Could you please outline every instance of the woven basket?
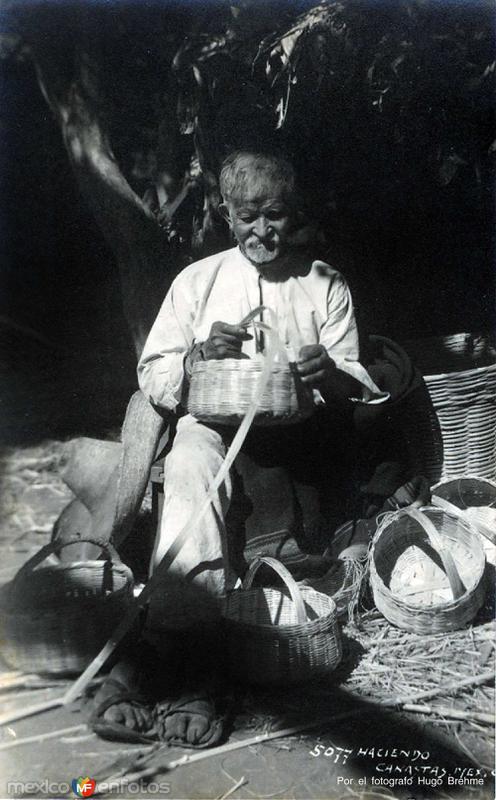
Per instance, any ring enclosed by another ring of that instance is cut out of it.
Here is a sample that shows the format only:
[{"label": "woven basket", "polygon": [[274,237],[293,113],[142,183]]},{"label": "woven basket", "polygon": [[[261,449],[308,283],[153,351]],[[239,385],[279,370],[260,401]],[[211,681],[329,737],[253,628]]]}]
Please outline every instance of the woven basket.
[{"label": "woven basket", "polygon": [[[223,611],[231,669],[233,675],[241,681],[259,685],[284,684],[307,681],[318,675],[330,674],[336,667],[343,656],[335,603],[332,599],[308,587],[299,587],[286,568],[275,559],[267,557],[258,557],[251,563],[241,589],[233,592],[224,599]],[[253,579],[258,569],[263,563],[271,566],[284,581],[286,591],[270,588],[251,588]]]},{"label": "woven basket", "polygon": [[[73,674],[82,672],[108,639],[132,601],[133,577],[129,568],[120,561],[113,547],[94,540],[82,538],[65,542],[54,541],[44,547],[23,566],[14,579],[0,589],[0,612],[2,624],[2,656],[9,665],[22,671],[56,674]],[[55,564],[34,568],[58,548],[86,540],[102,548],[106,559]]]},{"label": "woven basket", "polygon": [[469,475],[440,482],[432,487],[432,504],[452,513],[460,515],[472,525],[482,536],[482,543],[487,561],[494,565],[496,564],[496,482],[476,476]]},{"label": "woven basket", "polygon": [[[198,361],[194,364],[189,391],[188,410],[193,416],[205,422],[227,425],[239,425],[256,395],[263,364],[260,360],[240,359]],[[274,425],[295,423],[309,417],[314,409],[312,394],[302,382],[296,370],[286,363],[273,366],[268,383],[257,403],[258,409],[253,425]]]},{"label": "woven basket", "polygon": [[452,374],[426,376],[425,380],[440,424],[444,449],[444,457],[441,478],[457,477],[462,474],[474,474],[491,479],[496,478],[496,364],[489,366]]},{"label": "woven basket", "polygon": [[484,581],[485,555],[478,534],[466,521],[443,510],[429,507],[420,511],[409,507],[386,516],[377,531],[373,541],[370,558],[370,580],[375,603],[379,611],[393,624],[401,628],[421,634],[445,632],[459,629],[471,621],[483,603],[485,591]]},{"label": "woven basket", "polygon": [[461,510],[489,507],[496,508],[496,482],[491,480],[472,475],[463,475],[447,480],[441,481],[432,487],[432,494],[449,502]]},{"label": "woven basket", "polygon": [[452,336],[421,340],[405,344],[405,348],[417,363],[422,372],[432,403],[434,414],[421,413],[422,409],[415,409],[416,424],[414,430],[414,442],[423,464],[415,464],[416,470],[422,472],[433,482],[465,474],[471,474],[490,479],[496,479],[496,373],[495,352],[489,337],[469,334],[459,334]]}]

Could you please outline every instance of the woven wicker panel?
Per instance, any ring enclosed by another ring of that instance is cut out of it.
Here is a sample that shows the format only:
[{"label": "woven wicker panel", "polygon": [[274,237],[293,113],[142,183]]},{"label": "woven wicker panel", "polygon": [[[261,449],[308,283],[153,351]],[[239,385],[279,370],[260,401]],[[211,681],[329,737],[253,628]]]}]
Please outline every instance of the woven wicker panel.
[{"label": "woven wicker panel", "polygon": [[444,450],[441,428],[432,400],[426,387],[420,386],[406,398],[402,410],[402,428],[405,436],[408,449],[409,468],[412,474],[426,476],[431,484],[435,482],[441,477],[443,468]]},{"label": "woven wicker panel", "polygon": [[[243,418],[252,402],[256,397],[257,388],[263,366],[260,360],[238,359],[226,359],[195,362],[192,375],[188,400],[188,412],[202,421],[227,425],[238,425]],[[258,401],[258,410],[253,424],[264,425],[290,424],[309,417],[313,410],[313,398],[302,383],[296,385],[294,376],[288,365],[276,365],[272,369],[267,386]]]},{"label": "woven wicker panel", "polygon": [[10,666],[23,670],[44,673],[80,673],[106,642],[132,601],[133,576],[128,567],[121,563],[96,560],[44,566],[30,573],[29,578],[9,583],[0,590],[0,611],[4,641],[1,654]]},{"label": "woven wicker panel", "polygon": [[408,509],[389,515],[379,527],[372,544],[370,567],[370,579],[376,606],[388,620],[399,627],[419,633],[432,633],[455,630],[471,621],[482,604],[485,592],[484,580],[485,558],[483,549],[477,532],[463,520],[439,509],[428,508],[422,510],[435,526],[452,557],[465,588],[465,593],[454,601],[449,583],[438,554],[434,550],[422,527],[409,514]]},{"label": "woven wicker panel", "polygon": [[496,478],[496,352],[492,336],[485,334],[462,333],[450,336],[416,340],[404,343],[404,347],[424,376],[432,404],[430,410],[421,396],[412,397],[405,410],[405,429],[410,432],[413,471],[426,475],[433,484],[441,479],[469,473],[491,479]]},{"label": "woven wicker panel", "polygon": [[473,474],[483,478],[496,479],[496,364],[472,370],[438,375],[424,376],[428,392],[427,398],[421,391],[412,394],[405,405],[403,421],[409,444],[411,466],[414,472],[425,475],[433,484],[440,480],[467,474]]},{"label": "woven wicker panel", "polygon": [[307,587],[299,587],[309,622],[297,624],[293,602],[286,592],[267,587],[234,591],[224,600],[223,613],[226,629],[231,672],[239,680],[254,684],[283,684],[307,681],[318,675],[330,674],[341,661],[342,649],[336,607],[332,599]]},{"label": "woven wicker panel", "polygon": [[491,479],[496,477],[496,364],[463,372],[426,376],[425,380],[438,418],[443,438],[444,456],[441,478],[457,477],[463,474],[472,474]]}]

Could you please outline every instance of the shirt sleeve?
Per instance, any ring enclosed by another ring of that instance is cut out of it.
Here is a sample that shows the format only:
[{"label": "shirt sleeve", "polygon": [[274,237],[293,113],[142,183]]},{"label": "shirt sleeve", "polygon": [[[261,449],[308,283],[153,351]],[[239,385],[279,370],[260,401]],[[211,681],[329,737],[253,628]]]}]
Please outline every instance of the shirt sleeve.
[{"label": "shirt sleeve", "polygon": [[193,318],[193,310],[190,293],[185,292],[184,287],[176,280],[172,285],[164,301],[147,339],[137,368],[139,385],[143,393],[152,404],[173,412],[181,400],[185,374],[184,361],[193,342],[192,322]]},{"label": "shirt sleeve", "polygon": [[372,380],[366,370],[359,361],[359,345],[358,332],[350,290],[344,278],[338,273],[333,271],[329,279],[328,301],[327,305],[328,317],[320,332],[320,341],[336,364],[336,366],[356,379],[362,386],[362,396],[349,398],[354,402],[381,403],[389,399],[389,394],[381,391]]}]

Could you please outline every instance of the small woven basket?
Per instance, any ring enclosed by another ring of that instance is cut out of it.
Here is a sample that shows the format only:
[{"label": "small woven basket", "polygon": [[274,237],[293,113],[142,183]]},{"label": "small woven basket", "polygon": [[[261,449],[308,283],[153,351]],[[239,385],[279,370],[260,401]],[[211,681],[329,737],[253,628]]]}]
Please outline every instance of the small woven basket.
[{"label": "small woven basket", "polygon": [[[120,561],[113,547],[94,540],[82,538],[61,543],[55,540],[44,547],[23,566],[14,579],[0,589],[0,613],[2,625],[2,656],[9,665],[22,671],[53,674],[76,674],[82,672],[108,639],[132,601],[133,577],[129,568]],[[102,548],[106,559],[45,565],[38,569],[34,568],[57,549],[76,542],[88,541]]]},{"label": "small woven basket", "polygon": [[[342,655],[341,639],[335,603],[332,599],[308,587],[298,586],[286,568],[278,561],[269,557],[256,557],[250,566],[241,589],[233,592],[224,599],[223,612],[232,675],[242,681],[259,685],[284,684],[308,681],[314,677],[332,672],[340,662]],[[283,580],[287,591],[267,587],[251,588],[254,576],[262,563],[271,566]]]},{"label": "small woven basket", "polygon": [[312,414],[314,407],[312,394],[302,382],[296,370],[288,364],[278,364],[272,368],[267,385],[259,399],[256,395],[263,364],[260,360],[240,359],[197,361],[193,366],[188,399],[188,410],[191,415],[205,422],[227,425],[239,425],[252,402],[256,399],[258,409],[253,422],[256,425],[281,425],[295,423],[307,418]]},{"label": "small woven basket", "polygon": [[471,621],[483,603],[485,591],[484,579],[485,555],[478,534],[466,521],[444,510],[430,507],[419,510],[410,507],[385,516],[374,537],[370,557],[370,581],[376,606],[386,619],[398,627],[421,634],[447,632],[459,629]]}]

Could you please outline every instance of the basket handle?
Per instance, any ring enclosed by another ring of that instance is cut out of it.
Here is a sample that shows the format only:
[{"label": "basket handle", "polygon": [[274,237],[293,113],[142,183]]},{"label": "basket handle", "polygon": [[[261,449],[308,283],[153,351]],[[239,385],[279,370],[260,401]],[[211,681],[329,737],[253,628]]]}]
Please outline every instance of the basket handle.
[{"label": "basket handle", "polygon": [[449,501],[434,494],[433,493],[431,500],[432,505],[438,508],[448,512],[456,516],[461,516],[463,510],[459,508],[455,505]]},{"label": "basket handle", "polygon": [[434,525],[431,521],[420,509],[408,508],[408,514],[412,517],[419,523],[426,533],[431,545],[440,557],[450,584],[454,600],[456,600],[464,594],[466,590],[458,571],[451,553],[446,548]]},{"label": "basket handle", "polygon": [[496,532],[488,527],[480,520],[475,521],[465,513],[471,509],[461,509],[445,499],[433,494],[431,499],[432,505],[449,512],[456,516],[470,521],[482,536],[483,536],[494,545],[496,545]]},{"label": "basket handle", "polygon": [[120,561],[118,554],[113,545],[109,542],[102,541],[97,538],[85,537],[76,537],[62,542],[55,539],[44,546],[27,561],[19,570],[14,579],[14,583],[29,574],[43,561],[56,550],[66,546],[86,542],[94,545],[100,547],[108,561]]},{"label": "basket handle", "polygon": [[291,574],[284,565],[274,558],[257,556],[251,563],[246,574],[241,587],[246,590],[251,588],[256,573],[262,564],[264,564],[272,568],[282,579],[290,594],[296,610],[297,624],[303,624],[309,621],[300,589]]}]

